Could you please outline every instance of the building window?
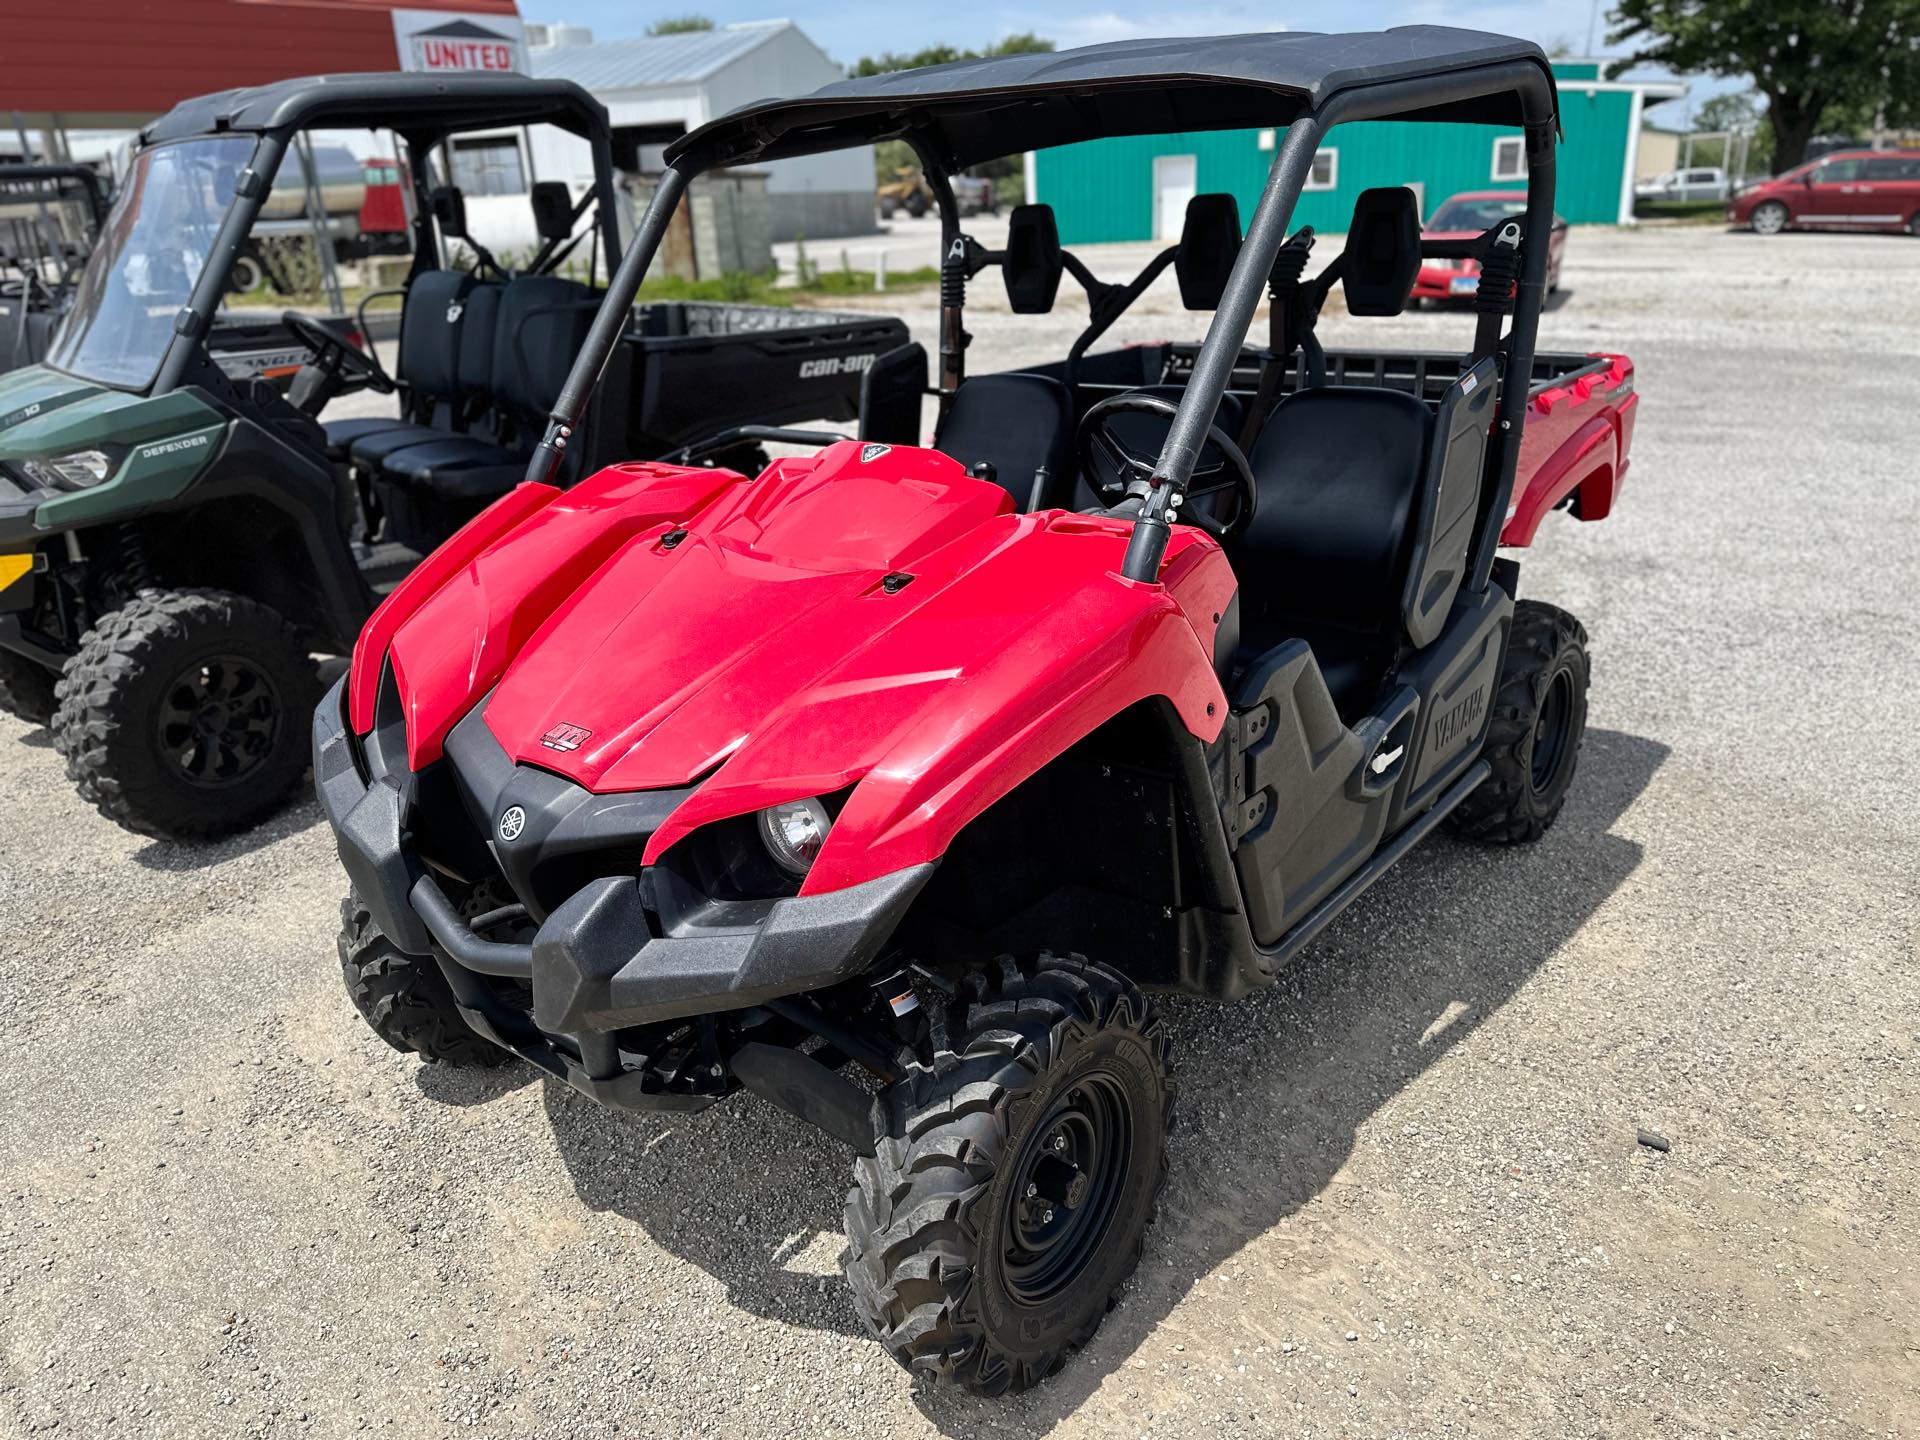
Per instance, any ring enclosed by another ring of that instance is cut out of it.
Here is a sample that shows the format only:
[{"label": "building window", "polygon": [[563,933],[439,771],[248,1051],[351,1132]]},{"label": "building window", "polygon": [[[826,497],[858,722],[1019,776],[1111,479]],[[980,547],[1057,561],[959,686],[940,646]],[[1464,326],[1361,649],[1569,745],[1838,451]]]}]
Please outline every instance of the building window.
[{"label": "building window", "polygon": [[456,140],[452,144],[452,182],[467,195],[517,195],[527,193],[518,141],[511,137]]},{"label": "building window", "polygon": [[1527,174],[1524,138],[1517,135],[1496,138],[1493,145],[1491,178],[1495,181],[1507,181],[1525,179]]},{"label": "building window", "polygon": [[1338,161],[1338,147],[1322,147],[1315,152],[1309,175],[1303,188],[1307,191],[1331,190],[1337,188]]}]

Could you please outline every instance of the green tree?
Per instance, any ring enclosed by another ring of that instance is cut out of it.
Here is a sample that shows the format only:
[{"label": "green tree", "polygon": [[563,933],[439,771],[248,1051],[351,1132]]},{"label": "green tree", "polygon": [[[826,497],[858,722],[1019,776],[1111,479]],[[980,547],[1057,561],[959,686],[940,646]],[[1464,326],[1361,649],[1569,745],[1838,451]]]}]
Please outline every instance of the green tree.
[{"label": "green tree", "polygon": [[[1745,133],[1751,137],[1744,153],[1728,142],[1713,142],[1716,160],[1731,170],[1734,158],[1745,158],[1745,175],[1764,167],[1769,169],[1773,150],[1773,133],[1764,120],[1764,110],[1755,91],[1719,94],[1703,103],[1692,118],[1695,131]],[[1703,154],[1700,143],[1696,141],[1695,156]]]},{"label": "green tree", "polygon": [[[980,51],[944,45],[929,46],[911,54],[884,53],[876,57],[861,57],[850,73],[855,76],[870,76],[906,69],[1012,54],[1049,53],[1055,49],[1055,42],[1028,31],[1008,36]],[[903,140],[880,141],[875,148],[876,180],[883,185],[895,179],[897,167],[918,164],[917,158]],[[971,167],[968,173],[994,179],[998,184],[1021,173],[1022,157],[1010,155]]]},{"label": "green tree", "polygon": [[887,52],[875,57],[862,57],[852,69],[852,75],[860,77],[1001,55],[1053,52],[1055,43],[1028,31],[1006,37],[982,50],[963,49],[947,45],[933,45],[909,54]]},{"label": "green tree", "polygon": [[681,16],[663,18],[648,26],[647,35],[653,37],[711,31],[715,29],[715,23],[711,18],[695,13]]},{"label": "green tree", "polygon": [[1610,14],[1609,44],[1642,41],[1642,48],[1609,68],[1612,75],[1639,63],[1657,63],[1679,72],[1701,72],[1730,77],[1750,75],[1766,99],[1775,173],[1798,165],[1829,111],[1885,110],[1895,124],[1915,105],[1920,85],[1920,0],[1617,0]]}]

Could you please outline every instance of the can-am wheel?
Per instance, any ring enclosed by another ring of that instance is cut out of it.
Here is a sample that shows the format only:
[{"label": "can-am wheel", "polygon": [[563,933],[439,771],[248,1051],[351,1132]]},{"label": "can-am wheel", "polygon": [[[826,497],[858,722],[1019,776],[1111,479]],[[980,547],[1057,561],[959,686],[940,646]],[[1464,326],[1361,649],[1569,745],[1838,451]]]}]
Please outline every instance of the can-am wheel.
[{"label": "can-am wheel", "polygon": [[58,685],[59,705],[51,725],[55,745],[82,797],[129,831],[166,838],[208,838],[250,827],[282,804],[308,767],[308,717],[319,696],[318,680],[311,658],[293,628],[272,609],[254,600],[215,590],[147,590],[105,617],[85,635]]},{"label": "can-am wheel", "polygon": [[1148,998],[1120,973],[1077,956],[1042,955],[1022,964],[1007,958],[969,980],[948,1027],[935,1028],[931,1049],[879,1097],[875,1154],[858,1160],[845,1214],[849,1247],[844,1264],[860,1313],[874,1335],[908,1368],[989,1396],[1026,1389],[1053,1372],[1093,1333],[1137,1264],[1166,1174],[1173,1101],[1171,1049],[1163,1024]]},{"label": "can-am wheel", "polygon": [[55,689],[57,676],[31,659],[8,652],[0,652],[0,708],[31,724],[44,725],[50,720],[56,705]]}]

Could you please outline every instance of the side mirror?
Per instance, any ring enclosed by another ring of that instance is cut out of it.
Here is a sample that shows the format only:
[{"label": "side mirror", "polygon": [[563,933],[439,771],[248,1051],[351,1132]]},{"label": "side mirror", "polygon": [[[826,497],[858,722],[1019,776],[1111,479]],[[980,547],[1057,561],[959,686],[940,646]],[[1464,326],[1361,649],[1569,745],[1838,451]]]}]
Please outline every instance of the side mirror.
[{"label": "side mirror", "polygon": [[1189,201],[1174,265],[1184,308],[1193,311],[1207,311],[1217,309],[1242,243],[1237,204],[1232,194],[1198,194]]},{"label": "side mirror", "polygon": [[463,194],[457,186],[441,186],[432,191],[431,202],[434,217],[443,235],[450,238],[463,239],[468,237]]},{"label": "side mirror", "polygon": [[531,201],[536,231],[543,241],[563,241],[572,233],[573,209],[572,198],[565,181],[537,181],[531,188]]},{"label": "side mirror", "polygon": [[859,438],[864,441],[911,445],[919,442],[922,399],[927,387],[928,359],[923,345],[910,342],[877,356],[863,374],[859,394]]},{"label": "side mirror", "polygon": [[1010,215],[1002,271],[1010,308],[1017,314],[1044,314],[1052,309],[1064,266],[1054,213],[1049,205],[1038,203],[1015,207]]}]

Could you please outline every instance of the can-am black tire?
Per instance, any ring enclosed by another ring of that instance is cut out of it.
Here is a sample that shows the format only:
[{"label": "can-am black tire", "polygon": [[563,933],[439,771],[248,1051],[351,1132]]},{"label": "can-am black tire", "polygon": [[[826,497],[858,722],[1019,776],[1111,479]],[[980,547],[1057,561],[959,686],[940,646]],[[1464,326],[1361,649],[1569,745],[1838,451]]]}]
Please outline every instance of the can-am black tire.
[{"label": "can-am black tire", "polygon": [[1465,838],[1488,843],[1522,843],[1539,839],[1557,818],[1572,782],[1586,726],[1590,669],[1586,632],[1578,620],[1556,607],[1535,601],[1519,601],[1515,613],[1482,755],[1491,765],[1492,773],[1448,818],[1449,829]]},{"label": "can-am black tire", "polygon": [[27,657],[0,651],[0,708],[31,724],[44,726],[51,719],[57,704],[55,693],[57,675]]},{"label": "can-am black tire", "polygon": [[908,1369],[988,1396],[1024,1390],[1055,1371],[1095,1330],[1136,1265],[1167,1174],[1167,1138],[1174,1122],[1171,1044],[1148,997],[1118,972],[1080,957],[1044,954],[1024,963],[1005,958],[967,982],[931,1045],[876,1099],[876,1153],[857,1160],[846,1208],[846,1271],[860,1316],[878,1340]]},{"label": "can-am black tire", "polygon": [[55,746],[80,794],[108,818],[136,833],[172,839],[206,839],[251,827],[284,804],[309,764],[310,714],[320,695],[317,673],[304,641],[276,611],[254,600],[222,591],[149,589],[108,614],[83,636],[57,687],[59,703],[51,724]]},{"label": "can-am black tire", "polygon": [[357,896],[351,893],[342,903],[342,920],[337,946],[348,996],[369,1027],[395,1050],[461,1068],[493,1068],[512,1058],[508,1052],[472,1031],[460,1016],[445,978],[433,958],[414,956],[398,949],[381,931]]}]

